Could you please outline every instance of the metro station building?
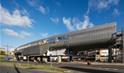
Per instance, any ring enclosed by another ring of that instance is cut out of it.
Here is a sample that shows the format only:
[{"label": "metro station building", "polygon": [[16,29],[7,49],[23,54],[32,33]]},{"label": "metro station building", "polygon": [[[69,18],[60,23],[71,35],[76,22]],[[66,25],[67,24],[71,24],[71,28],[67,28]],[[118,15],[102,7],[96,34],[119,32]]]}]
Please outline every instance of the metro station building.
[{"label": "metro station building", "polygon": [[118,32],[116,28],[116,24],[114,23],[106,23],[108,24],[101,25],[91,28],[88,29],[71,32],[66,32],[68,33],[57,35],[51,36],[47,38],[37,40],[20,46],[16,48],[15,55],[18,61],[26,60],[25,61],[29,60],[30,61],[35,61],[33,60],[40,62],[44,61],[45,58],[48,61],[59,61],[57,62],[66,61],[76,61],[74,60],[81,61],[87,61],[87,60],[99,62],[119,62],[124,63],[124,32],[123,28],[122,31]]}]

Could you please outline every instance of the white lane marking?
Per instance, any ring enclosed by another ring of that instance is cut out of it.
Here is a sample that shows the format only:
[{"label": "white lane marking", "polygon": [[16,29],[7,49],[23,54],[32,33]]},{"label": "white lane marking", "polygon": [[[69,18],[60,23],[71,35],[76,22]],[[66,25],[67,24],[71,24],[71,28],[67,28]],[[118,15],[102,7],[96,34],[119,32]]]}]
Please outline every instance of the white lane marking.
[{"label": "white lane marking", "polygon": [[66,70],[66,71],[63,72],[65,73],[70,73],[71,71],[70,70]]},{"label": "white lane marking", "polygon": [[120,70],[118,69],[112,69],[115,70]]},{"label": "white lane marking", "polygon": [[102,68],[108,70],[111,68]]}]

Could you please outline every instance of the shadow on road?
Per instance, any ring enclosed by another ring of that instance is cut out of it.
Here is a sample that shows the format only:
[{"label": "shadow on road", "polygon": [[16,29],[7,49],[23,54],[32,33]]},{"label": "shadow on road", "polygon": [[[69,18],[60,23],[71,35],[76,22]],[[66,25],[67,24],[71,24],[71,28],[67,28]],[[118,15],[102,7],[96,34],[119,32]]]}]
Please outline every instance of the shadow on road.
[{"label": "shadow on road", "polygon": [[14,67],[17,73],[21,73],[18,68],[17,68],[15,64],[14,63]]},{"label": "shadow on road", "polygon": [[114,72],[101,70],[96,69],[98,70],[93,69],[81,68],[73,67],[63,66],[65,67],[61,67],[61,68],[73,70],[82,72],[95,73],[117,73],[119,72]]}]

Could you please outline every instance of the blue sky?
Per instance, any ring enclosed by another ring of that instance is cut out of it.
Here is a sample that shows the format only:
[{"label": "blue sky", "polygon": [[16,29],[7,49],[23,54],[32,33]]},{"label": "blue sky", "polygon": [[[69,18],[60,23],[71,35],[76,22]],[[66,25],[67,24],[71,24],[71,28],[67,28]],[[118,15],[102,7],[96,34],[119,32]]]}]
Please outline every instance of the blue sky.
[{"label": "blue sky", "polygon": [[73,31],[86,29],[89,28],[95,27],[95,26],[107,23],[115,22],[117,25],[117,31],[119,31],[122,29],[124,29],[124,0],[0,0],[0,47],[6,47],[7,43],[9,46],[9,48],[14,48],[26,43],[53,35],[60,34]]}]

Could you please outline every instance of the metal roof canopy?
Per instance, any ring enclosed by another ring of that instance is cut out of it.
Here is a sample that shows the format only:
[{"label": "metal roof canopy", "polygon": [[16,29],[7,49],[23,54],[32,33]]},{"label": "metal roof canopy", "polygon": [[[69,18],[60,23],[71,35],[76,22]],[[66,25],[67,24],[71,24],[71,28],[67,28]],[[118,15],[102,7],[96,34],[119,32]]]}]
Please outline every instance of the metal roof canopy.
[{"label": "metal roof canopy", "polygon": [[106,25],[108,24],[101,26],[96,27],[89,29],[83,30],[78,32],[72,33],[69,34],[69,40],[68,43],[69,41],[69,46],[84,45],[89,45],[89,47],[91,43],[91,45],[94,44],[105,43],[111,41],[112,37],[112,34],[116,32],[116,24],[112,23],[114,24],[110,24]]},{"label": "metal roof canopy", "polygon": [[[65,39],[68,41],[64,42],[64,46],[62,45],[58,46],[58,45],[51,46],[47,45],[50,47],[55,47],[53,48],[57,47],[57,48],[61,47],[65,47],[66,44],[66,47],[77,47],[75,46],[79,47],[80,46],[86,48],[90,48],[95,47],[93,48],[97,47],[96,48],[98,47],[107,46],[111,43],[112,34],[116,32],[116,25],[115,23],[112,23],[108,24],[102,25],[87,29],[74,32],[64,33],[66,34],[61,35],[57,35],[46,38],[47,39],[55,38],[59,36],[59,37],[68,36],[68,39]],[[43,49],[39,47],[42,45],[39,46],[40,45],[35,45],[34,47],[35,47],[35,46],[37,46],[37,48],[34,48],[32,46],[24,48],[22,48],[26,45],[28,45],[39,42],[40,41],[44,40],[45,39],[41,39],[37,41],[36,41],[26,44],[23,46],[23,45],[18,48],[22,47],[21,51],[22,49],[23,51],[21,52],[25,52],[26,55],[26,53],[29,54],[27,53],[32,54],[38,54],[40,53],[40,49]],[[61,42],[60,43],[61,45]],[[62,43],[63,45],[63,42]]]}]

